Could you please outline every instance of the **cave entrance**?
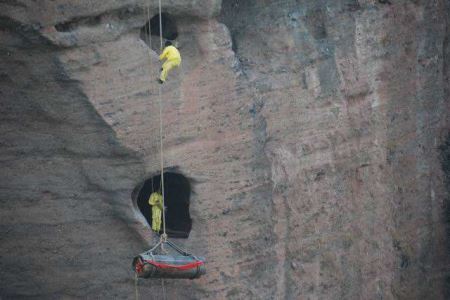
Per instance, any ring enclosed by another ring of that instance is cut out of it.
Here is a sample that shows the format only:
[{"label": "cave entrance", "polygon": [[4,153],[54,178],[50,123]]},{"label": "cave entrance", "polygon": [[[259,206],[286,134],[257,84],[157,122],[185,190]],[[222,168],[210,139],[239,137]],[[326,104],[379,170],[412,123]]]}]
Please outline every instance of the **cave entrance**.
[{"label": "cave entrance", "polygon": [[[164,191],[166,211],[166,231],[169,237],[176,238],[188,238],[192,225],[192,220],[189,211],[191,188],[189,180],[184,176],[180,174],[172,172],[164,172]],[[158,191],[161,185],[161,175],[156,175],[146,180],[140,190],[137,199],[137,206],[151,227],[152,221],[152,209],[148,202],[148,200],[152,192]]]},{"label": "cave entrance", "polygon": [[[149,45],[150,43],[149,38],[151,38],[152,49],[159,50],[160,43],[159,39],[160,31],[160,26],[159,13],[150,19],[150,21],[145,24],[141,29],[141,39],[145,41]],[[170,14],[166,13],[162,13],[161,15],[162,33],[163,39],[174,41],[178,36],[177,26],[174,18]],[[148,35],[150,30],[150,36]]]}]

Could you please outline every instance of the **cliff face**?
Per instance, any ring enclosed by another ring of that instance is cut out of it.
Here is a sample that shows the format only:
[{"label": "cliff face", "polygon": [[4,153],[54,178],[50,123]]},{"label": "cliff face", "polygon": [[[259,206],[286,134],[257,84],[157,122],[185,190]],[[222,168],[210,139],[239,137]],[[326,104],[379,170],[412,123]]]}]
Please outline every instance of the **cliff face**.
[{"label": "cliff face", "polygon": [[[448,261],[448,223],[449,191],[445,189],[449,120],[449,1],[311,1],[207,0],[197,1],[163,0],[163,9],[175,24],[184,63],[160,90],[163,110],[165,166],[188,177],[194,190],[189,211],[194,223],[189,238],[177,242],[208,259],[208,275],[197,281],[165,281],[168,298],[295,299],[443,299],[450,296]],[[158,12],[155,0],[148,7],[144,1],[47,1],[7,1],[0,4],[0,101],[1,122],[0,175],[0,296],[7,298],[25,297],[48,298],[73,297],[104,298],[134,298],[134,288],[131,258],[156,240],[135,204],[139,184],[159,171],[159,87],[156,82],[159,70],[157,55],[142,38],[142,27]],[[139,281],[140,295],[161,295],[160,280]]]},{"label": "cliff face", "polygon": [[256,1],[224,2],[222,21],[229,26],[239,60],[254,95],[260,129],[264,136],[261,146],[270,165],[276,233],[278,238],[280,279],[286,284],[280,289],[287,298],[305,298],[317,296],[321,298],[367,299],[380,297],[414,299],[442,297],[442,280],[449,270],[441,264],[445,259],[445,234],[442,222],[445,193],[437,148],[448,129],[448,82],[445,2],[394,1],[390,4],[370,1],[291,1],[269,4]]}]

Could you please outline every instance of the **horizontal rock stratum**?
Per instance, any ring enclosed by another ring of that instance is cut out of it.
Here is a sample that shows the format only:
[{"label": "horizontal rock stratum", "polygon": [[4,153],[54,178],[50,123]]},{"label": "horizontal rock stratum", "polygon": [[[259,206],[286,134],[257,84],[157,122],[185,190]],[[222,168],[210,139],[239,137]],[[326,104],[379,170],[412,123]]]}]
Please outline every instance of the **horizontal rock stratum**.
[{"label": "horizontal rock stratum", "polygon": [[[131,260],[157,240],[141,211],[142,191],[160,170],[159,99],[162,106],[164,166],[188,181],[188,222],[188,239],[176,239],[176,243],[207,259],[207,274],[198,280],[165,280],[166,299],[446,299],[450,297],[449,223],[450,207],[449,0],[367,0],[279,1],[245,0],[161,0],[166,34],[174,35],[183,58],[182,66],[172,72],[162,89],[158,84],[160,39],[155,35],[147,39],[148,21],[158,15],[158,1],[10,0],[0,2],[0,299],[135,299],[135,288]],[[162,297],[161,280],[139,280],[140,298]]]}]

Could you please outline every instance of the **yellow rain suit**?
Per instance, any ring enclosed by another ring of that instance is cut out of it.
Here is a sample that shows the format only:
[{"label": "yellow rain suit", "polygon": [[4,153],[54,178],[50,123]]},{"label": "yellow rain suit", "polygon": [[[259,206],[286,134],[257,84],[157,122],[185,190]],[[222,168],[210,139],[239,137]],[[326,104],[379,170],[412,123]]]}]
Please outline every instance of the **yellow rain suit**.
[{"label": "yellow rain suit", "polygon": [[162,71],[160,77],[161,82],[165,82],[168,73],[172,68],[177,67],[180,65],[181,61],[181,56],[178,50],[178,49],[171,45],[166,47],[165,47],[162,53],[159,58],[161,60],[168,59],[163,63],[162,67]]},{"label": "yellow rain suit", "polygon": [[150,206],[152,206],[152,230],[156,232],[159,232],[161,228],[161,224],[162,220],[161,220],[163,205],[162,201],[163,201],[162,195],[159,193],[155,192],[150,195],[149,201],[148,201]]}]

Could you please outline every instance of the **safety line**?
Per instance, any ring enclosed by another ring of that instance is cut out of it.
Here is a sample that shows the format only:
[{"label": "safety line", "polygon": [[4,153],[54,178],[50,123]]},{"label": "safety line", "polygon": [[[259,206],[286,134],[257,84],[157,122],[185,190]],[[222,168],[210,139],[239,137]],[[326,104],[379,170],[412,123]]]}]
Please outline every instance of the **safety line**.
[{"label": "safety line", "polygon": [[[161,244],[167,240],[166,228],[165,211],[164,183],[164,165],[163,142],[163,133],[162,110],[162,88],[160,84],[159,89],[159,112],[160,140],[160,146],[161,180],[162,203],[163,209],[162,208],[163,222],[163,233],[157,246]],[[149,47],[148,51],[150,63],[150,80],[153,80],[152,46],[151,31],[150,8],[150,0],[147,6],[147,16],[148,32],[147,36]],[[161,52],[163,47],[162,38],[162,19],[161,4],[161,0],[158,1],[159,7],[159,22],[160,28],[159,32],[160,36],[160,46]],[[135,299],[138,300],[139,296],[138,277],[136,272],[135,277]],[[162,292],[164,300],[166,299],[166,295],[164,279],[163,278],[161,282],[162,286]],[[152,179],[152,192],[153,190],[153,177]]]},{"label": "safety line", "polygon": [[[163,140],[163,129],[162,110],[163,112],[162,105],[162,84],[159,87],[159,108],[160,130],[160,149],[161,171],[161,182],[162,202],[163,210],[162,208],[163,222],[163,235],[160,237],[164,240],[168,239],[167,238],[166,231],[165,206],[165,202],[164,183],[164,163]],[[159,23],[160,45],[160,49],[162,52],[163,48],[162,25],[161,0],[158,1],[159,7]]]},{"label": "safety line", "polygon": [[162,102],[161,100],[162,88],[160,84],[159,89],[159,108],[160,130],[160,147],[161,179],[161,184],[162,200],[163,210],[162,208],[163,222],[163,234],[160,238],[166,239],[166,228],[165,211],[165,207],[164,186],[164,163],[163,142],[163,131],[162,110]]},{"label": "safety line", "polygon": [[162,280],[162,288],[163,296],[163,300],[166,300],[166,296],[165,285],[165,281],[163,277]]},{"label": "safety line", "polygon": [[[163,230],[163,235],[160,237],[164,240],[168,239],[167,238],[166,230],[165,209],[165,202],[164,179],[164,160],[163,137],[163,119],[162,115],[163,111],[162,102],[162,87],[160,84],[158,91],[159,114],[160,140],[160,161],[161,177],[160,184],[162,196],[162,202],[163,210],[162,208]],[[151,72],[153,69],[153,65],[151,56],[152,48],[151,30],[150,13],[150,2],[147,7],[148,34],[147,37],[149,45],[149,52],[150,66]],[[159,25],[160,49],[163,50],[162,21],[162,15],[161,0],[158,1],[159,7],[158,11],[159,21]],[[152,72],[149,73],[152,75]],[[153,189],[153,183],[152,186]]]},{"label": "safety line", "polygon": [[138,282],[139,278],[138,280],[138,275],[136,271],[135,273],[135,299],[138,300],[139,300],[139,293]]},{"label": "safety line", "polygon": [[161,0],[159,0],[159,21],[160,37],[160,50],[163,50],[163,45],[162,28],[162,19],[161,4]]},{"label": "safety line", "polygon": [[[160,149],[161,171],[161,183],[162,201],[163,231],[163,236],[162,234],[159,240],[165,242],[167,239],[166,229],[165,208],[165,204],[164,181],[164,164],[163,141],[163,133],[162,110],[162,87],[160,84],[159,89],[159,108],[160,130]],[[160,51],[164,50],[163,49],[162,28],[162,19],[161,4],[161,0],[158,1],[159,13],[159,23],[160,45]],[[162,277],[161,282],[162,286],[163,300],[167,299],[166,298],[165,283]],[[163,246],[164,242],[161,245],[163,251],[164,251]]]}]

